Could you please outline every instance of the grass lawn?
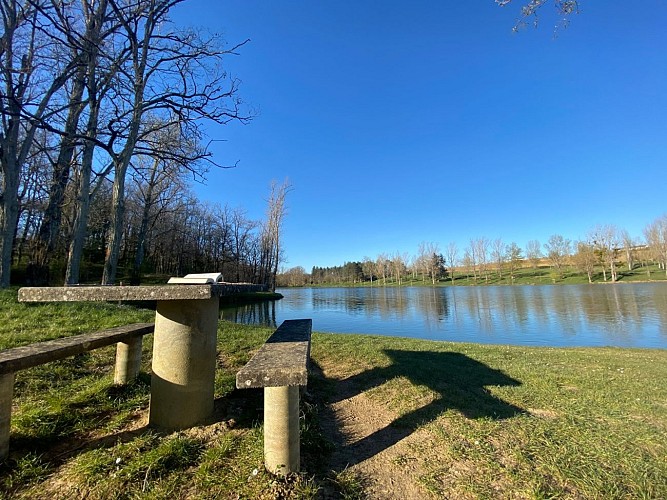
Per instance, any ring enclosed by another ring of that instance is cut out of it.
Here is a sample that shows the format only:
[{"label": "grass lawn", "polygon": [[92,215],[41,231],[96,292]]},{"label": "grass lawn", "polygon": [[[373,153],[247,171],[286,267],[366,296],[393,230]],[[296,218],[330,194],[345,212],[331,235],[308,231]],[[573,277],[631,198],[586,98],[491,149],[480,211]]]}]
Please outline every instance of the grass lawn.
[{"label": "grass lawn", "polygon": [[[451,343],[359,335],[314,334],[312,348],[313,371],[302,407],[302,474],[278,480],[262,470],[262,392],[234,390],[234,375],[272,330],[220,323],[215,416],[197,428],[163,435],[146,427],[149,394],[151,337],[144,338],[144,375],[127,387],[113,386],[113,347],[19,372],[16,378],[9,460],[0,466],[0,498],[365,498],[373,495],[372,482],[390,481],[406,470],[423,496],[462,498],[667,498],[667,350],[596,348],[534,348]],[[0,292],[0,348],[141,321],[152,321],[153,312],[114,304],[17,304],[15,290]],[[345,440],[340,412],[351,400],[364,403],[360,406],[348,405],[346,411],[356,411],[358,419],[375,423],[373,429],[354,443]],[[369,463],[383,463],[381,470],[363,467]]]}]

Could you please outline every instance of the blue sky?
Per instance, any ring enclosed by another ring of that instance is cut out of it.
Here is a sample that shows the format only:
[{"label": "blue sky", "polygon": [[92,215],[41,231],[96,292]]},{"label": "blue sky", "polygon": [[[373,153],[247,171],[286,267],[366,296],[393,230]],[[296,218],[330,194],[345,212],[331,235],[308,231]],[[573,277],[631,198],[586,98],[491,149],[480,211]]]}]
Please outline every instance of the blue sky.
[{"label": "blue sky", "polygon": [[550,5],[543,8],[539,28],[512,33],[521,0],[501,9],[491,0],[447,1],[219,1],[187,0],[172,13],[174,21],[219,32],[232,44],[251,39],[238,56],[228,58],[227,69],[242,81],[240,96],[260,112],[250,124],[209,127],[210,138],[224,140],[214,144],[215,161],[239,167],[211,172],[206,185],[195,188],[201,199],[246,209],[250,218],[263,219],[270,181],[289,179],[288,212],[284,226],[285,267],[331,266],[384,253],[416,254],[420,241],[436,242],[443,251],[449,242],[456,242],[461,250],[479,236],[522,245],[534,238],[543,243],[555,232],[571,239],[582,239],[595,224],[613,224],[641,238],[644,226],[667,211],[664,194],[667,162],[667,7],[663,1],[647,0],[635,9],[623,0],[580,0],[581,12],[554,38],[555,17]]}]

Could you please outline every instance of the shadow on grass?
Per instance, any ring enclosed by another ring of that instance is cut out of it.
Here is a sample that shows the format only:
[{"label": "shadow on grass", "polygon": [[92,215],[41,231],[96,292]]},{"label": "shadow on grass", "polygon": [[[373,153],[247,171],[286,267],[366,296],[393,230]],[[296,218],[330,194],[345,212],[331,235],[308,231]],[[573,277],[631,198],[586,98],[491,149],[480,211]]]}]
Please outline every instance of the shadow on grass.
[{"label": "shadow on grass", "polygon": [[[399,350],[384,350],[391,360],[390,366],[369,370],[335,383],[335,391],[327,382],[329,397],[324,396],[328,403],[327,408],[332,404],[347,399],[380,386],[398,377],[406,378],[416,386],[426,387],[431,390],[433,399],[430,403],[400,416],[389,424],[352,443],[341,432],[342,422],[336,421],[334,428],[329,430],[336,449],[336,456],[333,461],[334,470],[341,471],[346,467],[357,464],[389,448],[448,410],[454,410],[471,419],[489,418],[500,420],[524,413],[522,409],[498,398],[487,390],[487,386],[520,386],[521,382],[461,353]],[[327,416],[335,422],[335,415],[331,414]],[[396,394],[391,398],[399,399],[402,395]]]},{"label": "shadow on grass", "polygon": [[58,455],[67,454],[68,445],[72,442],[75,449],[80,447],[81,435],[87,434],[86,428],[98,428],[107,423],[116,415],[123,411],[128,412],[129,419],[133,408],[140,409],[142,400],[147,398],[150,385],[150,375],[142,372],[137,379],[124,386],[110,385],[102,390],[71,401],[65,401],[54,407],[46,406],[24,418],[21,426],[30,432],[24,433],[20,431],[12,433],[10,445],[10,453],[38,450],[48,455],[54,453]]}]

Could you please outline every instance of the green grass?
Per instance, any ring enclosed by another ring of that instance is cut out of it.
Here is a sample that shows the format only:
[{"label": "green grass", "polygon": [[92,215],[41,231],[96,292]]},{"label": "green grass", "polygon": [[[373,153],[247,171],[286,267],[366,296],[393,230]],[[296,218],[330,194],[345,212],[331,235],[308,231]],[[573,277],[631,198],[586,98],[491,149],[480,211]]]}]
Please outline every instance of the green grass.
[{"label": "green grass", "polygon": [[494,498],[520,497],[537,498],[667,498],[667,388],[664,383],[667,372],[667,350],[534,348],[447,343],[360,336],[318,336],[313,346],[313,357],[326,365],[332,356],[350,366],[350,372],[363,371],[354,377],[359,391],[363,391],[381,407],[390,408],[397,416],[392,425],[409,431],[424,430],[434,439],[413,445],[411,453],[421,464],[423,472],[420,479],[436,496]]},{"label": "green grass", "polygon": [[[351,470],[333,470],[328,466],[334,443],[321,423],[329,403],[337,398],[340,380],[346,378],[376,406],[393,415],[392,430],[400,436],[423,432],[429,439],[413,441],[392,465],[418,464],[416,479],[437,498],[667,498],[667,350],[592,348],[535,348],[451,343],[359,335],[313,334],[312,356],[314,369],[302,408],[302,474],[278,480],[263,470],[261,392],[234,390],[234,375],[272,331],[223,322],[220,326],[215,418],[199,427],[170,434],[160,434],[145,426],[149,395],[150,336],[145,337],[142,377],[126,387],[113,387],[113,348],[107,348],[17,373],[9,460],[0,466],[0,498],[315,498],[327,492],[341,498],[364,498],[364,479]],[[3,348],[152,318],[152,312],[113,304],[17,304],[15,290],[0,291],[0,344]],[[324,375],[333,369],[337,379]]]}]

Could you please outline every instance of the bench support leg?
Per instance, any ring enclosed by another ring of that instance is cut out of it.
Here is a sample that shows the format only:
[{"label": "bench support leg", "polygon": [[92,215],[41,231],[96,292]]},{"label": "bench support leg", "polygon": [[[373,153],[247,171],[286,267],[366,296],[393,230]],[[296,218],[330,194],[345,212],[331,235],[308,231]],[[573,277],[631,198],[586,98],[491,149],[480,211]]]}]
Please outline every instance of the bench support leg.
[{"label": "bench support leg", "polygon": [[0,374],[0,460],[7,458],[9,451],[10,425],[12,404],[13,390],[15,375],[12,371],[12,373]]},{"label": "bench support leg", "polygon": [[271,472],[277,474],[285,474],[299,471],[300,461],[299,414],[299,386],[286,386],[282,387],[264,387],[264,444],[265,466]]},{"label": "bench support leg", "polygon": [[136,378],[140,371],[142,347],[142,336],[138,336],[125,342],[121,342],[117,343],[116,354],[116,360],[114,382],[115,384],[124,385]]},{"label": "bench support leg", "polygon": [[156,315],[153,352],[149,424],[160,429],[169,430],[184,429],[198,424],[211,416],[213,412],[219,298],[210,299],[158,301]]}]

